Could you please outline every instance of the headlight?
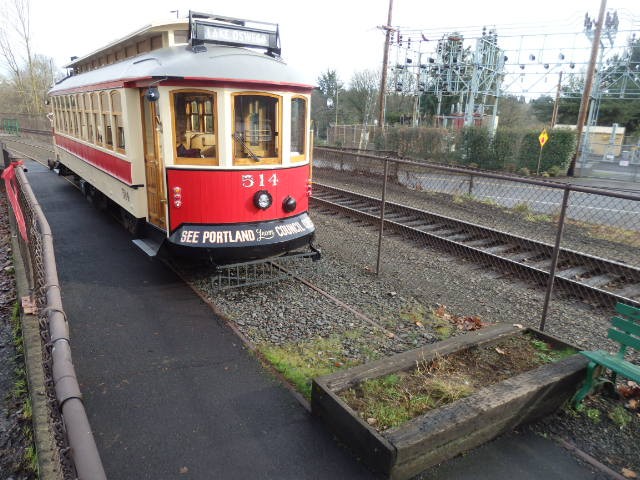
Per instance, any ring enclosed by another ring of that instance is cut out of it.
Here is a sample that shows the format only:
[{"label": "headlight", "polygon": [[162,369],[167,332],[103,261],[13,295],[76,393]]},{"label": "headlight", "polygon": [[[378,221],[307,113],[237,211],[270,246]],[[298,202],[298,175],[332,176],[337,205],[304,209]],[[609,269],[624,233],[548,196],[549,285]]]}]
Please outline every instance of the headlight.
[{"label": "headlight", "polygon": [[261,191],[256,192],[254,196],[254,205],[258,208],[264,210],[270,207],[272,203],[272,197],[268,191],[264,190],[259,190]]},{"label": "headlight", "polygon": [[297,205],[296,201],[293,197],[289,196],[288,196],[284,199],[283,203],[283,207],[284,211],[288,213],[292,212],[296,209]]}]

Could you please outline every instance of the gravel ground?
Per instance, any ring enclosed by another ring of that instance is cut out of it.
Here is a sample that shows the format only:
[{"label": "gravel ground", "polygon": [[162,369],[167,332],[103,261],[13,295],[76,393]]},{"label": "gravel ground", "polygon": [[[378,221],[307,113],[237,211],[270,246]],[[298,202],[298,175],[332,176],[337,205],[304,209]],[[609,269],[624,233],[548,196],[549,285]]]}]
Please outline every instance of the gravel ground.
[{"label": "gravel ground", "polygon": [[[557,226],[557,218],[549,222],[527,220],[526,215],[515,213],[489,202],[470,201],[466,197],[459,195],[455,197],[438,193],[410,190],[397,183],[389,182],[387,188],[387,200],[467,222],[502,231],[525,238],[530,238],[553,245],[555,241]],[[562,247],[591,255],[640,267],[638,225],[628,225],[618,221],[618,229],[605,230],[585,228],[587,224],[569,220],[565,226]],[[324,168],[320,169],[316,166],[314,170],[314,181],[350,190],[377,198],[381,197],[382,183],[381,177],[371,177],[356,173],[346,173]],[[611,206],[607,200],[596,195],[583,194],[577,198],[570,197],[570,205],[574,204],[589,207],[596,211],[601,207]],[[549,193],[541,188],[530,186],[524,194],[527,201],[543,203],[558,200],[549,197]],[[487,188],[482,192],[487,195],[501,195],[497,184],[494,190]],[[609,217],[612,224],[616,225],[616,214],[612,212]],[[635,234],[623,229],[636,228]],[[635,208],[640,209],[639,203]]]},{"label": "gravel ground", "polygon": [[[481,265],[454,257],[437,250],[412,245],[392,237],[385,237],[381,276],[375,274],[377,232],[375,228],[351,224],[331,213],[313,209],[311,213],[318,230],[317,243],[324,253],[320,262],[308,262],[295,268],[298,274],[368,317],[367,319],[331,302],[324,296],[295,280],[222,291],[213,288],[209,271],[183,267],[183,275],[221,311],[229,316],[243,335],[256,345],[291,345],[334,336],[340,339],[344,355],[356,362],[363,362],[437,341],[441,333],[440,326],[428,312],[444,304],[449,313],[460,316],[477,316],[487,323],[507,322],[538,326],[544,297],[543,289]],[[640,473],[640,417],[637,411],[627,410],[630,420],[623,428],[616,424],[607,415],[626,402],[598,395],[585,401],[585,409],[580,413],[564,410],[530,427],[541,434],[563,437],[618,472],[624,468]],[[615,348],[606,339],[610,310],[599,310],[588,304],[565,298],[555,298],[550,309],[546,330],[568,342],[587,348]],[[390,198],[402,198],[406,203],[420,205],[428,198],[432,211],[531,236],[532,225],[489,205],[478,210],[478,203],[455,203],[442,196],[427,196],[392,186]],[[611,243],[596,241],[580,229],[571,227],[567,230],[570,245],[589,245],[590,253],[611,251]],[[637,251],[618,244],[613,249],[620,258],[637,258]],[[343,174],[325,175],[339,183],[345,178]],[[363,190],[377,187],[369,184]],[[535,226],[536,230],[548,227]]]},{"label": "gravel ground", "polygon": [[[363,362],[437,341],[440,326],[429,313],[443,304],[453,316],[478,316],[485,323],[516,323],[538,327],[544,298],[544,289],[491,269],[447,254],[437,250],[413,245],[393,237],[386,237],[381,276],[375,276],[377,230],[373,227],[350,223],[332,213],[312,209],[311,214],[317,228],[317,244],[323,251],[322,261],[298,265],[295,270],[299,275],[368,317],[370,322],[333,303],[317,292],[294,280],[233,290],[215,290],[207,271],[191,271],[184,274],[201,293],[232,319],[242,334],[256,345],[302,344],[318,337],[339,336],[344,354],[355,362]],[[543,435],[554,435],[566,439],[618,472],[625,468],[640,473],[640,413],[628,409],[630,421],[621,429],[606,415],[625,402],[598,396],[585,402],[585,408],[580,414],[567,409],[531,427]],[[549,312],[545,331],[582,348],[616,348],[605,338],[611,310],[600,310],[575,299],[555,298]],[[595,407],[601,410],[600,421],[593,421]]]}]

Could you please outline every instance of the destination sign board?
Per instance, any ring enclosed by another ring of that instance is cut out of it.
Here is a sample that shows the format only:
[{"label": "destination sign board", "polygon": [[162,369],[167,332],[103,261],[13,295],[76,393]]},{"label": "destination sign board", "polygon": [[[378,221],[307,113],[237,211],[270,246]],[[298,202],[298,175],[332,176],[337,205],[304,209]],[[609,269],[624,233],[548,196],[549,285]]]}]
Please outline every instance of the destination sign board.
[{"label": "destination sign board", "polygon": [[253,28],[229,25],[215,24],[199,20],[195,20],[192,32],[192,40],[197,42],[222,44],[226,45],[252,47],[268,49],[278,51],[278,36],[277,31],[269,31]]},{"label": "destination sign board", "polygon": [[216,248],[245,247],[256,245],[266,245],[275,244],[308,235],[314,232],[315,228],[308,214],[304,213],[297,216],[285,219],[249,224],[233,225],[181,225],[169,238],[172,243],[179,245]]}]

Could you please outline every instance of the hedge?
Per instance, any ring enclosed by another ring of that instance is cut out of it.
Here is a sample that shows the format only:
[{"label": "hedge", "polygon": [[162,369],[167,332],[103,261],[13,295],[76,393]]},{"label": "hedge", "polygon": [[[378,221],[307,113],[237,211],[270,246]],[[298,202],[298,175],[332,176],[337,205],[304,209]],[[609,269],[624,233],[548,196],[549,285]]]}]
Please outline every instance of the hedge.
[{"label": "hedge", "polygon": [[540,173],[546,172],[553,175],[565,174],[576,146],[576,132],[566,129],[548,129],[549,138],[541,152],[538,138],[540,134],[539,130],[528,130],[509,128],[498,128],[493,136],[486,128],[473,126],[456,131],[439,128],[417,127],[390,127],[383,133],[377,131],[373,143],[377,150],[397,151],[400,156],[421,160],[478,167],[483,169],[527,173],[536,173],[539,155],[540,157]]}]

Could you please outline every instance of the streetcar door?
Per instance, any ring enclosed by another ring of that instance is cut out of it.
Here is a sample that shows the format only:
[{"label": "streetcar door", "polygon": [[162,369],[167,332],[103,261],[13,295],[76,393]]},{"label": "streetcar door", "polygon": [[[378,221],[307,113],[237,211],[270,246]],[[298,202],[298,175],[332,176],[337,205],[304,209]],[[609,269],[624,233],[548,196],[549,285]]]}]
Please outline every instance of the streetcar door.
[{"label": "streetcar door", "polygon": [[163,165],[160,144],[159,117],[158,118],[156,103],[148,100],[145,95],[145,91],[141,90],[142,113],[143,127],[145,169],[148,206],[148,218],[150,223],[164,230],[166,229],[166,218],[165,209],[166,197],[164,192],[163,171]]}]

